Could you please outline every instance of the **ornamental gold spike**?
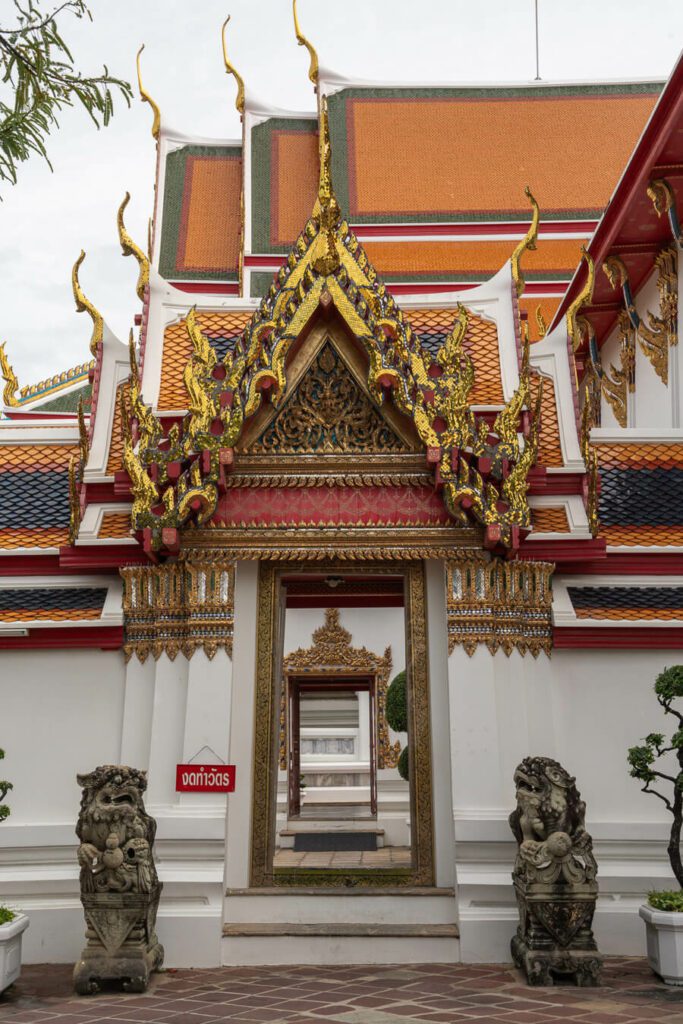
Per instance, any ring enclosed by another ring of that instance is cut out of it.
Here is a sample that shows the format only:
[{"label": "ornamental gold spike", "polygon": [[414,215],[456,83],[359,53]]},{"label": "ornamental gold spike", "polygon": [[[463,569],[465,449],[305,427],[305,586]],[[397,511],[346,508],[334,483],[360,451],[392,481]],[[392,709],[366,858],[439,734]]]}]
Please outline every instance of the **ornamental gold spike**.
[{"label": "ornamental gold spike", "polygon": [[5,382],[5,386],[3,392],[3,402],[6,407],[15,407],[19,405],[19,401],[16,397],[16,392],[18,389],[18,380],[14,371],[8,360],[5,350],[6,341],[0,344],[0,371]]},{"label": "ornamental gold spike", "polygon": [[226,73],[233,76],[237,85],[237,93],[235,103],[236,108],[240,115],[244,115],[245,103],[245,88],[243,79],[229,59],[227,54],[226,37],[226,28],[231,18],[229,14],[222,25],[222,44],[223,56]]},{"label": "ornamental gold spike", "polygon": [[322,96],[320,104],[319,148],[319,182],[318,193],[313,211],[313,218],[318,220],[319,232],[312,245],[311,264],[314,270],[323,275],[327,275],[333,272],[339,264],[339,260],[334,233],[341,220],[341,212],[332,186],[331,165],[331,150],[327,98]]},{"label": "ornamental gold spike", "polygon": [[592,301],[595,278],[595,266],[592,258],[583,244],[581,250],[582,255],[586,262],[588,270],[586,282],[584,287],[568,308],[566,316],[567,331],[572,342],[573,350],[577,351],[583,339],[583,330],[579,322],[579,311],[584,304]]},{"label": "ornamental gold spike", "polygon": [[89,452],[89,442],[88,431],[85,422],[85,416],[82,396],[80,396],[77,411],[79,434],[80,471],[82,475],[88,460]]},{"label": "ornamental gold spike", "polygon": [[140,300],[143,301],[145,289],[149,283],[150,269],[150,261],[141,249],[133,240],[125,228],[123,215],[131,196],[127,191],[118,211],[117,220],[119,238],[122,249],[123,256],[134,256],[139,265],[139,272],[136,287],[136,292]]},{"label": "ornamental gold spike", "polygon": [[308,77],[317,89],[319,73],[319,65],[318,56],[315,49],[306,37],[301,32],[297,15],[297,0],[293,0],[293,13],[295,32],[298,44],[301,46],[305,46],[308,51],[310,58]]},{"label": "ornamental gold spike", "polygon": [[547,333],[548,327],[543,314],[541,305],[540,304],[536,306],[535,317],[539,334],[539,339],[544,338]]},{"label": "ornamental gold spike", "polygon": [[77,312],[87,312],[93,322],[93,329],[89,345],[92,355],[96,357],[97,349],[103,338],[103,317],[82,291],[79,280],[79,269],[85,257],[85,251],[82,250],[72,269],[72,288]]},{"label": "ornamental gold spike", "polygon": [[514,250],[511,259],[512,275],[515,283],[518,299],[523,294],[525,287],[525,281],[520,265],[521,257],[526,250],[535,251],[537,247],[538,228],[540,216],[539,206],[528,185],[525,188],[525,193],[532,206],[532,219],[527,233]]},{"label": "ornamental gold spike", "polygon": [[161,118],[160,110],[157,104],[148,93],[143,86],[141,76],[140,58],[146,44],[142,44],[137,54],[136,59],[138,86],[141,99],[149,104],[153,112],[153,122],[151,131],[154,139],[158,140],[160,132]]}]

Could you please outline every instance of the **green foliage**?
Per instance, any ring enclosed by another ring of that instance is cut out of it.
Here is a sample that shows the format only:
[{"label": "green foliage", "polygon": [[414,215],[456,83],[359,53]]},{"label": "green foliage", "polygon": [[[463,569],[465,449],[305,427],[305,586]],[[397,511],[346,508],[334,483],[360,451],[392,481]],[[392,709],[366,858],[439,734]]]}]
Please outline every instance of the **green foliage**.
[{"label": "green foliage", "polygon": [[386,719],[392,730],[397,733],[407,733],[408,729],[407,712],[406,675],[405,669],[396,675],[388,688],[386,700]]},{"label": "green foliage", "polygon": [[[11,783],[0,779],[0,823],[10,815],[10,808],[2,802],[8,793],[13,787]],[[0,749],[0,760],[4,759],[5,755],[4,750]]]},{"label": "green foliage", "polygon": [[15,918],[16,914],[8,908],[0,905],[0,926],[6,924],[10,922]]},{"label": "green foliage", "polygon": [[401,752],[397,765],[397,769],[400,775],[405,781],[409,781],[409,750],[407,746]]},{"label": "green foliage", "polygon": [[683,912],[683,891],[652,891],[648,893],[648,903],[655,909],[663,911],[678,912]]},{"label": "green foliage", "polygon": [[672,817],[670,837],[667,849],[673,874],[683,890],[683,859],[681,855],[681,838],[683,827],[683,712],[673,706],[675,700],[683,696],[683,665],[668,667],[657,677],[654,688],[657,700],[664,713],[674,719],[676,726],[668,742],[663,732],[652,732],[645,736],[640,744],[629,748],[627,756],[631,776],[643,783],[641,791],[654,795],[663,803]]},{"label": "green foliage", "polygon": [[655,684],[655,692],[659,700],[662,705],[670,704],[673,699],[683,696],[683,665],[679,665],[666,668],[658,677]]},{"label": "green foliage", "polygon": [[81,105],[97,127],[108,124],[113,113],[112,88],[120,93],[129,105],[133,93],[128,82],[110,76],[105,65],[102,74],[93,77],[85,76],[75,68],[73,57],[61,34],[57,21],[58,15],[69,14],[79,19],[92,17],[85,0],[65,0],[44,14],[41,10],[41,0],[14,0],[14,25],[0,24],[0,83],[5,87],[0,94],[0,180],[16,183],[19,164],[35,152],[43,157],[51,168],[47,154],[46,139],[53,127],[58,126],[57,114],[67,107]]}]

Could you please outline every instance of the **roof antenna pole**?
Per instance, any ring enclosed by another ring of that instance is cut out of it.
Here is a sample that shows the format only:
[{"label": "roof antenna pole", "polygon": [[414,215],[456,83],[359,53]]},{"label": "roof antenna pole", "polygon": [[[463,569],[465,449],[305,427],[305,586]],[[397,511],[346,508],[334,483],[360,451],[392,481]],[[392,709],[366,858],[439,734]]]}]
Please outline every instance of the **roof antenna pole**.
[{"label": "roof antenna pole", "polygon": [[541,79],[539,68],[539,35],[538,12],[538,0],[534,0],[535,12],[535,43],[536,65],[536,72],[535,81],[540,81]]}]

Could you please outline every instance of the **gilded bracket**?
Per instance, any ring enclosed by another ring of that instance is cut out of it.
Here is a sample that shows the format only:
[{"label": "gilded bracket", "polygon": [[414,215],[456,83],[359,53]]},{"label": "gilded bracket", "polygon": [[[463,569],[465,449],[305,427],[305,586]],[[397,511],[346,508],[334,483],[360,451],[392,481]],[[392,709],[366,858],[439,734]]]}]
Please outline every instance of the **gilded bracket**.
[{"label": "gilded bracket", "polygon": [[72,288],[77,312],[87,312],[93,322],[93,328],[89,345],[92,356],[96,355],[98,347],[103,339],[103,328],[104,324],[103,317],[82,291],[79,280],[79,269],[85,258],[86,252],[82,250],[72,269]]},{"label": "gilded bracket", "polygon": [[675,193],[670,183],[665,178],[651,180],[647,189],[647,195],[652,201],[658,217],[666,213],[668,217],[673,239],[683,249],[683,233],[678,216]]},{"label": "gilded bracket", "polygon": [[317,87],[319,75],[319,62],[317,53],[310,41],[303,35],[300,29],[297,13],[297,0],[293,0],[293,14],[295,33],[298,45],[303,46],[308,50],[310,61],[308,76],[312,83]]},{"label": "gilded bracket", "polygon": [[149,104],[153,113],[153,120],[151,132],[154,139],[158,140],[160,132],[161,120],[160,108],[145,89],[142,83],[140,58],[146,44],[142,44],[136,56],[136,64],[139,93],[142,101]]},{"label": "gilded bracket", "polygon": [[578,350],[587,335],[586,330],[587,318],[578,316],[583,306],[592,302],[595,280],[595,268],[594,261],[583,244],[581,250],[582,256],[586,263],[587,269],[587,275],[585,285],[568,308],[566,315],[566,322],[568,335],[571,340],[574,353]]},{"label": "gilded bracket", "polygon": [[119,238],[122,249],[123,256],[134,256],[139,266],[139,272],[136,287],[136,292],[140,301],[144,300],[145,288],[149,285],[150,271],[150,263],[149,259],[142,250],[133,240],[125,228],[123,216],[131,195],[127,191],[118,211],[117,220]]},{"label": "gilded bracket", "polygon": [[236,108],[240,115],[244,115],[245,105],[245,87],[243,79],[229,59],[227,54],[226,33],[227,26],[231,19],[229,14],[223,24],[221,32],[223,57],[226,73],[232,76],[235,80],[237,87],[237,93],[235,103]]},{"label": "gilded bracket", "polygon": [[16,393],[19,387],[18,379],[8,359],[5,349],[6,341],[0,344],[0,372],[5,383],[3,391],[3,404],[7,407],[15,407],[19,405],[19,401],[16,397]]},{"label": "gilded bracket", "polygon": [[647,312],[649,325],[645,323],[636,310],[627,269],[622,259],[615,255],[609,256],[603,265],[603,269],[612,287],[622,289],[625,311],[633,329],[636,333],[640,347],[651,363],[655,371],[664,384],[668,384],[668,347],[677,343],[677,255],[675,247],[669,246],[661,251],[654,262],[658,272],[658,288],[660,300],[660,316]]},{"label": "gilded bracket", "polygon": [[521,268],[521,257],[525,251],[535,251],[537,247],[538,230],[540,215],[539,206],[528,185],[525,188],[525,193],[532,206],[532,219],[527,233],[514,250],[511,259],[511,268],[518,298],[522,297],[525,287],[525,280]]}]

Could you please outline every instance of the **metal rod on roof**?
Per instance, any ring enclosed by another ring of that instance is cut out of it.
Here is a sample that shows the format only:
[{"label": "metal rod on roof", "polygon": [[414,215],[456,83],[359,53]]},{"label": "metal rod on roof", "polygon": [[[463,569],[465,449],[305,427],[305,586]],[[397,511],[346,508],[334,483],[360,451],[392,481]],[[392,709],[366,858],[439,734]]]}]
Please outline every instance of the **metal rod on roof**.
[{"label": "metal rod on roof", "polygon": [[535,42],[536,64],[536,73],[535,80],[540,81],[541,79],[539,67],[539,34],[538,11],[538,0],[534,0],[535,6]]}]

